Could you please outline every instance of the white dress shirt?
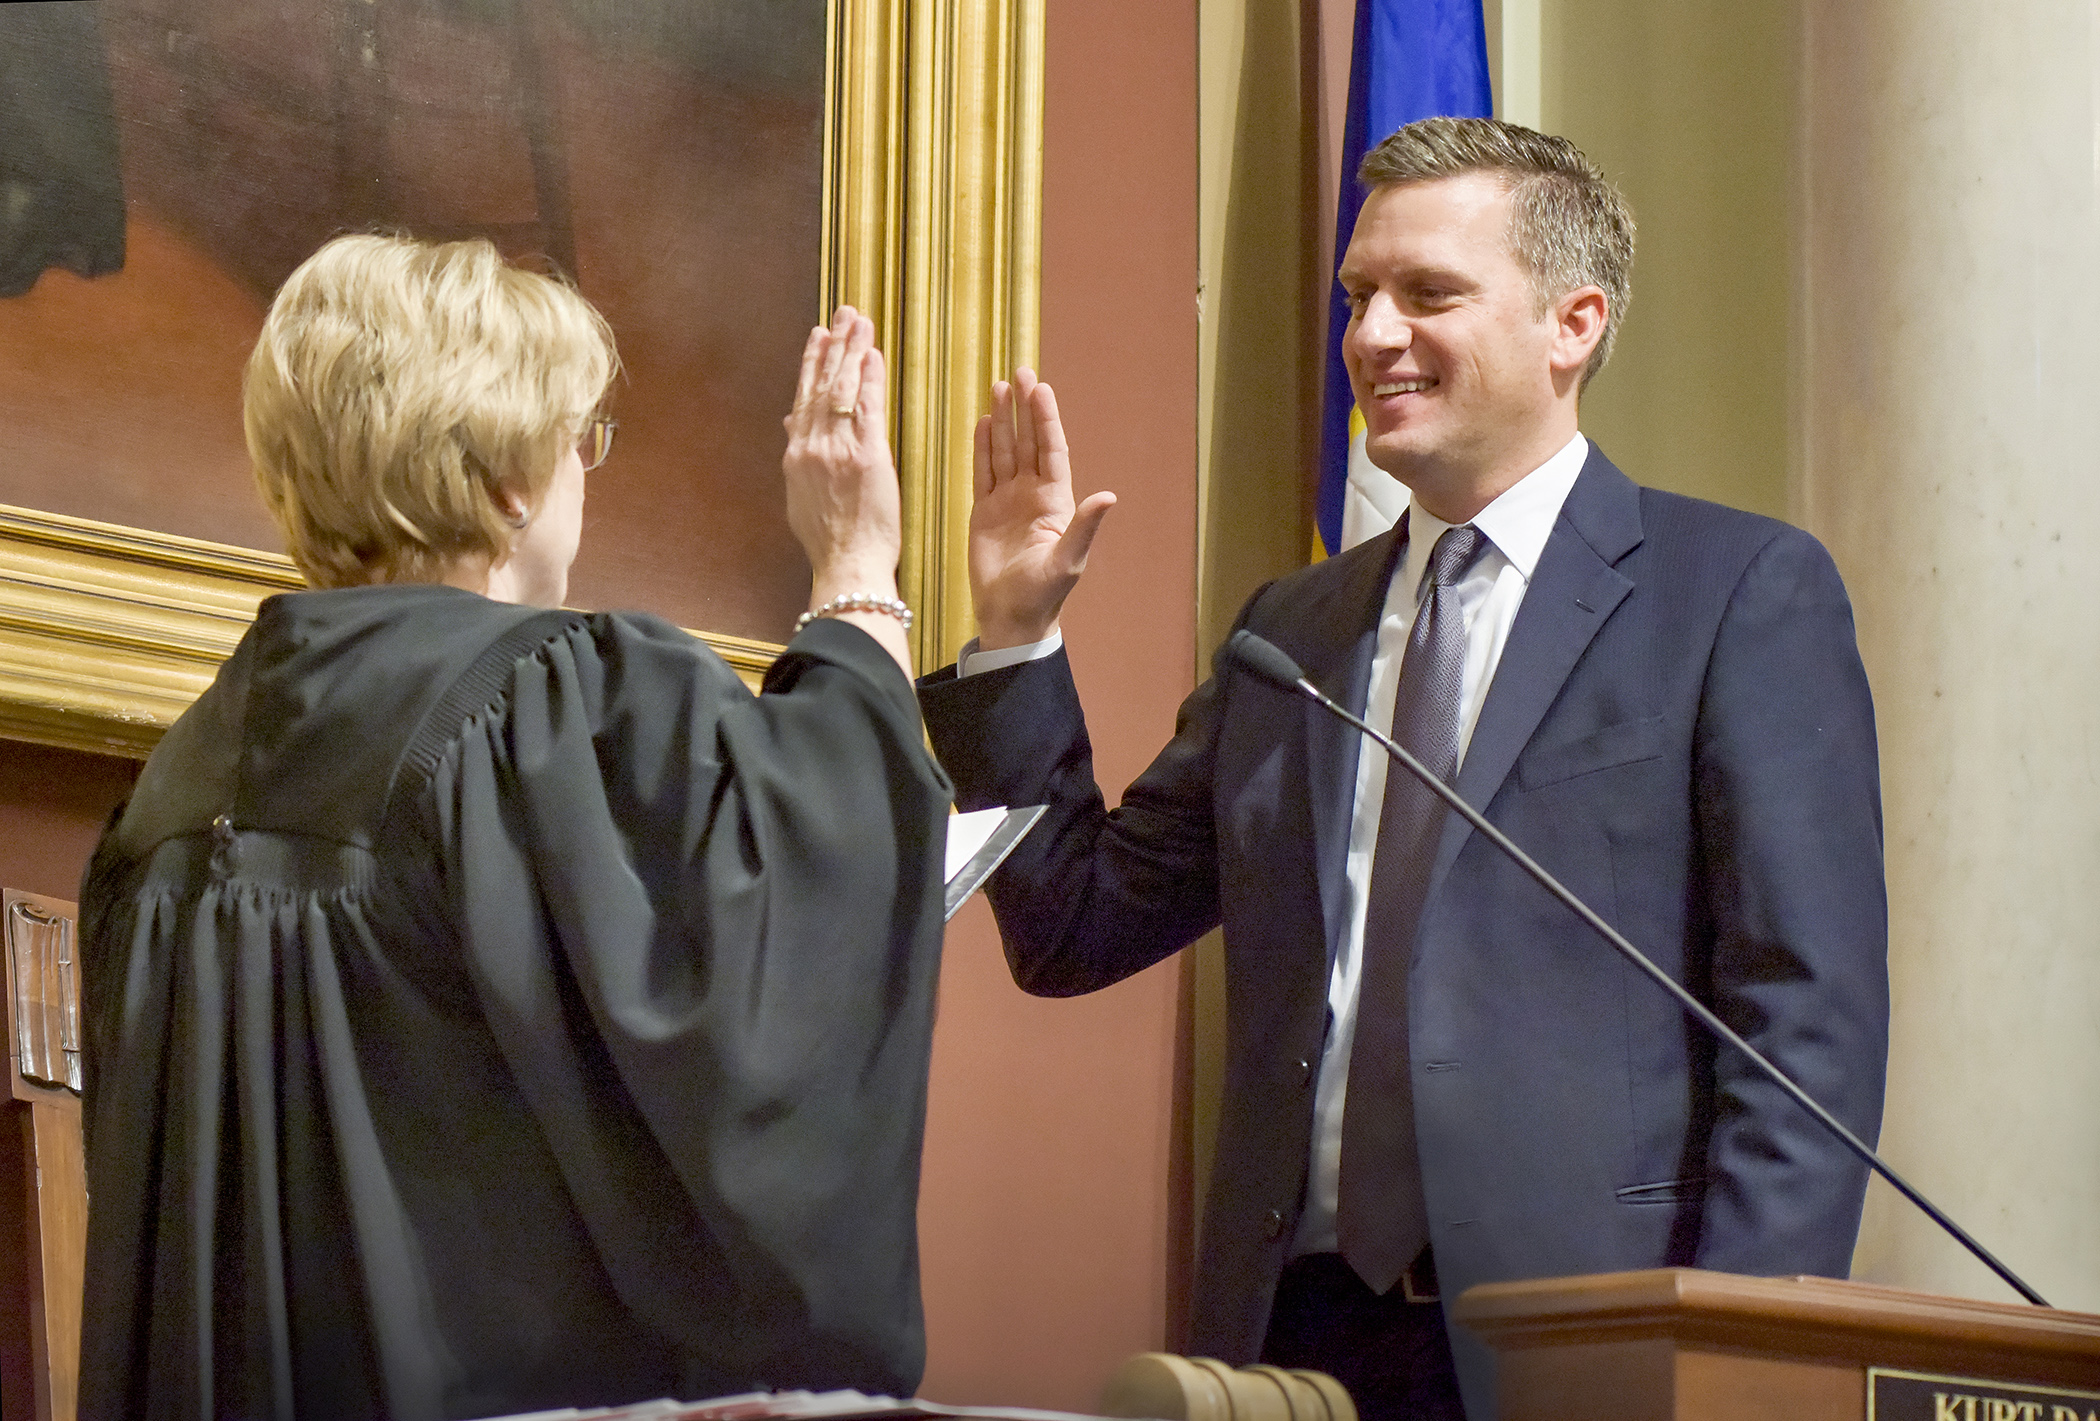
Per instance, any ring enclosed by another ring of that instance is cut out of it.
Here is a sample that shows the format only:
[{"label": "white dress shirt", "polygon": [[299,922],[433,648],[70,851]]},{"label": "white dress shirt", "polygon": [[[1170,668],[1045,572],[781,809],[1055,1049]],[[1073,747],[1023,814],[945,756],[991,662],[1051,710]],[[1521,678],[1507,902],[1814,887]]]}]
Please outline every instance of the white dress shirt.
[{"label": "white dress shirt", "polygon": [[1347,464],[1340,550],[1346,551],[1393,528],[1409,505],[1411,496],[1409,489],[1390,474],[1371,463],[1367,454],[1364,434],[1359,430],[1352,438]]},{"label": "white dress shirt", "polygon": [[1049,656],[1063,646],[1061,628],[1041,641],[983,652],[977,650],[977,639],[973,638],[958,652],[957,673],[959,678],[996,670]]},{"label": "white dress shirt", "polygon": [[[1461,685],[1458,755],[1462,764],[1477,717],[1532,575],[1566,497],[1588,456],[1587,441],[1579,434],[1550,459],[1495,500],[1471,520],[1488,543],[1456,588],[1465,624],[1466,646]],[[1328,997],[1332,1023],[1319,1069],[1307,1193],[1293,1247],[1294,1255],[1337,1251],[1336,1218],[1342,1127],[1359,988],[1367,898],[1390,756],[1374,750],[1358,754],[1354,804],[1346,862],[1345,925],[1332,968]],[[1364,719],[1382,728],[1391,726],[1399,674],[1434,544],[1449,525],[1412,503],[1408,511],[1408,543],[1388,590],[1372,662]]]},{"label": "white dress shirt", "polygon": [[[1588,442],[1578,433],[1561,450],[1486,507],[1472,521],[1488,542],[1456,589],[1465,622],[1466,650],[1461,685],[1459,751],[1461,763],[1510,630],[1561,507],[1588,457]],[[1332,1021],[1318,1075],[1306,1201],[1292,1248],[1295,1255],[1339,1250],[1335,1225],[1342,1126],[1356,1015],[1367,898],[1389,757],[1382,753],[1359,753],[1346,867],[1346,922],[1330,976],[1328,1000]],[[1364,719],[1382,728],[1391,725],[1398,678],[1433,546],[1449,525],[1410,503],[1408,544],[1388,589],[1372,663]],[[1049,655],[1063,645],[1060,632],[1040,642],[978,653],[973,639],[958,656],[958,676],[973,675]]]}]

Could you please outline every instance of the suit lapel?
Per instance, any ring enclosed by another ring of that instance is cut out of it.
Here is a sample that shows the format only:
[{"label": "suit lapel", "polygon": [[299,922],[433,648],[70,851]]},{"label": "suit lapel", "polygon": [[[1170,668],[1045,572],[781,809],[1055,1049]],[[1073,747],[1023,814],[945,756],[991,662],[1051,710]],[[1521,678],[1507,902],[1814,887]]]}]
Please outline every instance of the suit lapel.
[{"label": "suit lapel", "polygon": [[[1389,583],[1404,544],[1406,520],[1399,526],[1357,548],[1345,576],[1293,623],[1304,638],[1295,651],[1308,679],[1336,701],[1361,714]],[[1330,967],[1339,940],[1347,899],[1346,863],[1361,734],[1315,704],[1305,702],[1302,711],[1306,741],[1309,808],[1314,826],[1316,861]]]},{"label": "suit lapel", "polygon": [[[1638,488],[1592,445],[1588,460],[1568,496],[1534,572],[1480,712],[1455,788],[1468,803],[1485,810],[1599,629],[1635,584],[1614,566],[1642,540]],[[1428,891],[1433,897],[1472,828],[1454,813],[1446,824]]]}]

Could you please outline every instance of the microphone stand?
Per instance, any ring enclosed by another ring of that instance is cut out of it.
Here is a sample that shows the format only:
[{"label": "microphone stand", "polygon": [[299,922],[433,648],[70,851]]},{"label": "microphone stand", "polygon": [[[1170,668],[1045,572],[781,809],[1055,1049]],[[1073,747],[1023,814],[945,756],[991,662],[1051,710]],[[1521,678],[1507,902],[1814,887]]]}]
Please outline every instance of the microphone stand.
[{"label": "microphone stand", "polygon": [[1713,1035],[1731,1045],[1839,1141],[2023,1297],[2035,1306],[2050,1307],[2043,1298],[1944,1212],[1899,1175],[1847,1127],[1690,992],[1657,965],[1402,746],[1321,692],[1285,653],[1257,635],[1244,629],[1235,632],[1227,644],[1228,656],[1263,681],[1282,690],[1304,696],[1373,739],[1416,778],[1535,881],[1597,933],[1627,961],[1673,997]]}]

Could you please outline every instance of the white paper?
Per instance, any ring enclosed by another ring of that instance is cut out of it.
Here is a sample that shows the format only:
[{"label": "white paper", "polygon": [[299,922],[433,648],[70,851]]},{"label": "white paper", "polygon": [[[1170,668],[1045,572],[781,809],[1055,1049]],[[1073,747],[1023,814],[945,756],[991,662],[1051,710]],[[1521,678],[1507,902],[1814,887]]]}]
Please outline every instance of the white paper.
[{"label": "white paper", "polygon": [[949,815],[945,857],[944,883],[952,882],[998,828],[1008,812],[1005,805],[992,808]]},{"label": "white paper", "polygon": [[696,1402],[654,1401],[610,1408],[557,1410],[495,1418],[490,1421],[819,1421],[823,1418],[845,1416],[875,1418],[899,1411],[913,1417],[953,1418],[964,1421],[1099,1421],[1070,1413],[1013,1408],[945,1406],[918,1398],[903,1400],[846,1390],[818,1393],[804,1392],[747,1393]]}]

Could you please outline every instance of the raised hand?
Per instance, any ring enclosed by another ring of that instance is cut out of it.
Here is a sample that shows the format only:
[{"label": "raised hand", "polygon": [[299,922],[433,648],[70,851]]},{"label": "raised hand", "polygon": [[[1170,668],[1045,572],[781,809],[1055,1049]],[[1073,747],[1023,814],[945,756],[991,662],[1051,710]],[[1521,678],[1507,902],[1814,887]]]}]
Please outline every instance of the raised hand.
[{"label": "raised hand", "polygon": [[[859,594],[894,599],[901,544],[901,510],[898,483],[886,432],[886,368],[869,319],[847,306],[839,307],[829,328],[813,328],[804,349],[793,406],[783,421],[789,438],[783,460],[789,525],[812,563],[812,611],[838,596]],[[876,636],[910,676],[909,644],[899,620],[884,613],[846,612],[838,615]]]},{"label": "raised hand", "polygon": [[1052,389],[1026,368],[1015,371],[1013,382],[996,381],[991,388],[991,413],[981,418],[975,432],[975,496],[969,524],[968,562],[981,651],[1041,641],[1055,631],[1061,606],[1083,572],[1092,541],[1116,495],[1098,491],[1074,506],[1069,453]]}]

